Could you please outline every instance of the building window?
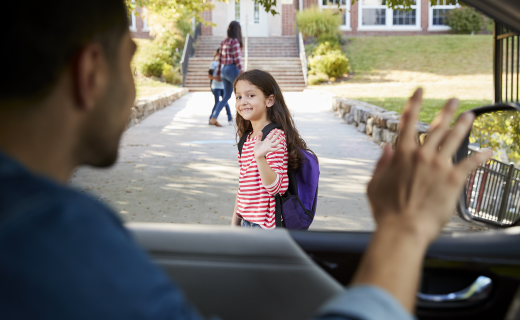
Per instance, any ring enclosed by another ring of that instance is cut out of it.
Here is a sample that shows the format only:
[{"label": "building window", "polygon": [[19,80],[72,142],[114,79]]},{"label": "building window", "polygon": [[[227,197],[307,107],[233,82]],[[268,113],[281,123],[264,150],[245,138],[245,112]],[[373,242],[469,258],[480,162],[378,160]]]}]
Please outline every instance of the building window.
[{"label": "building window", "polygon": [[393,25],[416,25],[416,11],[417,10],[413,9],[409,11],[394,10],[393,13]]},{"label": "building window", "polygon": [[241,22],[240,21],[240,1],[236,0],[235,1],[235,21]]},{"label": "building window", "polygon": [[437,0],[432,3],[436,4],[432,6],[430,2],[430,13],[429,29],[438,30],[447,30],[451,29],[447,26],[447,23],[446,19],[449,12],[455,8],[459,7],[458,2],[454,0]]},{"label": "building window", "polygon": [[133,11],[132,11],[130,16],[129,14],[129,30],[133,32],[136,32],[137,30],[136,25],[136,21],[135,12]]},{"label": "building window", "polygon": [[385,0],[362,0],[362,25],[386,25],[386,13],[387,9]]},{"label": "building window", "polygon": [[254,6],[254,23],[257,24],[259,23],[260,17],[260,12],[259,3],[255,1]]},{"label": "building window", "polygon": [[[375,30],[384,31],[401,30],[420,31],[420,1],[414,0],[410,10],[397,9],[393,10],[388,7],[386,0],[360,0],[359,5],[359,30]],[[426,2],[430,0],[422,0]]]},{"label": "building window", "polygon": [[341,24],[340,28],[343,30],[350,30],[350,4],[351,0],[320,0],[320,10],[325,11],[330,11],[339,14],[341,17]]}]

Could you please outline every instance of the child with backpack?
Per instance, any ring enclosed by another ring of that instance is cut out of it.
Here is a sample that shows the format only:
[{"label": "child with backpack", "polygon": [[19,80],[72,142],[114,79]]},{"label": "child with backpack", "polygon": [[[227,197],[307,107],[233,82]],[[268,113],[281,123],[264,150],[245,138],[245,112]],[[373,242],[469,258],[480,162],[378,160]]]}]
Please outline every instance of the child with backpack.
[{"label": "child with backpack", "polygon": [[278,84],[269,73],[259,70],[250,70],[239,75],[234,82],[237,114],[236,118],[239,155],[238,158],[240,167],[239,184],[231,226],[239,226],[251,228],[273,229],[277,227],[285,227],[293,229],[307,229],[312,221],[315,213],[318,188],[319,169],[316,155],[310,151],[298,132]]},{"label": "child with backpack", "polygon": [[[217,81],[215,76],[219,65],[220,48],[216,50],[214,56],[214,60],[211,62],[209,71],[210,87],[215,99],[215,103],[211,113],[209,119],[210,120],[218,103],[220,102],[220,98],[224,96],[224,85],[221,81]],[[226,103],[225,107],[228,119],[229,125],[233,125],[233,118],[231,112],[230,107],[228,103]],[[216,126],[221,128],[221,125],[217,122]]]}]

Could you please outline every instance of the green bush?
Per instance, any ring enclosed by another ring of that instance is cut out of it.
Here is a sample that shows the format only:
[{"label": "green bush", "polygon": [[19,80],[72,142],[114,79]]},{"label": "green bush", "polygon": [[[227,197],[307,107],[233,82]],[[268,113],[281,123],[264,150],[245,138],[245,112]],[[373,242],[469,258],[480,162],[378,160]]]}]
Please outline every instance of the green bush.
[{"label": "green bush", "polygon": [[324,55],[333,51],[337,51],[341,53],[341,49],[339,45],[336,43],[325,42],[321,43],[314,49],[313,56],[320,55]]},{"label": "green bush", "polygon": [[172,62],[169,49],[167,46],[155,43],[155,41],[147,44],[142,44],[138,49],[133,61],[133,66],[136,71],[146,76],[161,77],[165,64],[171,65]]},{"label": "green bush", "polygon": [[447,25],[450,26],[453,33],[462,34],[469,34],[476,33],[482,30],[484,26],[484,20],[483,15],[479,13],[473,9],[468,7],[461,7],[449,11],[447,18]]},{"label": "green bush", "polygon": [[345,74],[349,72],[350,68],[349,61],[340,51],[332,51],[322,55],[316,55],[309,60],[309,65],[313,74],[323,73],[330,77],[335,77],[333,78],[341,77]]},{"label": "green bush", "polygon": [[167,83],[174,84],[178,84],[182,83],[182,78],[181,74],[170,65],[165,64],[163,70],[162,75]]},{"label": "green bush", "polygon": [[321,11],[315,7],[298,12],[296,17],[299,30],[306,37],[320,37],[325,38],[336,37],[339,33],[339,29],[341,22],[341,16],[337,14],[334,14],[330,11]]},{"label": "green bush", "polygon": [[316,85],[321,83],[326,82],[329,80],[327,75],[322,73],[317,73],[319,74],[313,74],[309,75],[307,79],[309,85]]}]

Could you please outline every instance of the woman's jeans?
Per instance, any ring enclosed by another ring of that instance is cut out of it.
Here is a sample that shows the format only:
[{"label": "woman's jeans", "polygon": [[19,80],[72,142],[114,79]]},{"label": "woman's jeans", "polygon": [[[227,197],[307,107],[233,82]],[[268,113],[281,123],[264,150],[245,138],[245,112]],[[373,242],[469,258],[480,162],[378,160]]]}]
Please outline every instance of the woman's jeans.
[{"label": "woman's jeans", "polygon": [[[220,97],[223,96],[224,90],[225,89],[211,89],[215,99],[215,103],[210,116],[210,120],[214,112],[217,105],[220,101]],[[233,119],[228,102],[225,106],[228,118],[228,121],[232,121]]]},{"label": "woman's jeans", "polygon": [[222,100],[217,105],[211,117],[217,119],[220,112],[223,108],[227,105],[233,91],[233,83],[240,73],[239,68],[234,64],[229,65],[225,65],[222,67],[221,74],[222,83],[224,84],[224,92]]}]

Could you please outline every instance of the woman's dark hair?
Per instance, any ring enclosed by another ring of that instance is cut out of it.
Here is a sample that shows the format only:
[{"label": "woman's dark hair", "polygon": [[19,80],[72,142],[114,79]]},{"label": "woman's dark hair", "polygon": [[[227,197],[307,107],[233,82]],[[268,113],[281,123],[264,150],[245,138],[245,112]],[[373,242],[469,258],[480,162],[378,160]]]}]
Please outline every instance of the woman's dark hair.
[{"label": "woman's dark hair", "polygon": [[[317,156],[309,149],[297,130],[294,121],[286,104],[281,90],[273,76],[267,72],[256,69],[252,69],[241,74],[235,79],[234,86],[234,90],[236,93],[236,84],[240,81],[247,81],[261,90],[266,98],[273,95],[275,99],[274,105],[267,109],[268,118],[272,122],[281,126],[284,132],[289,156],[288,165],[288,170],[294,170],[301,166],[305,158],[299,150],[302,149],[311,152],[317,158]],[[236,118],[237,130],[237,142],[243,134],[249,130],[253,130],[251,121],[245,119],[237,112]]]},{"label": "woman's dark hair", "polygon": [[240,24],[236,21],[232,21],[229,25],[227,30],[227,34],[228,38],[234,38],[238,40],[241,48],[243,48],[242,37],[241,28]]},{"label": "woman's dark hair", "polygon": [[216,49],[216,52],[214,53],[214,57],[212,58],[214,58],[218,55],[220,54],[220,48]]}]

